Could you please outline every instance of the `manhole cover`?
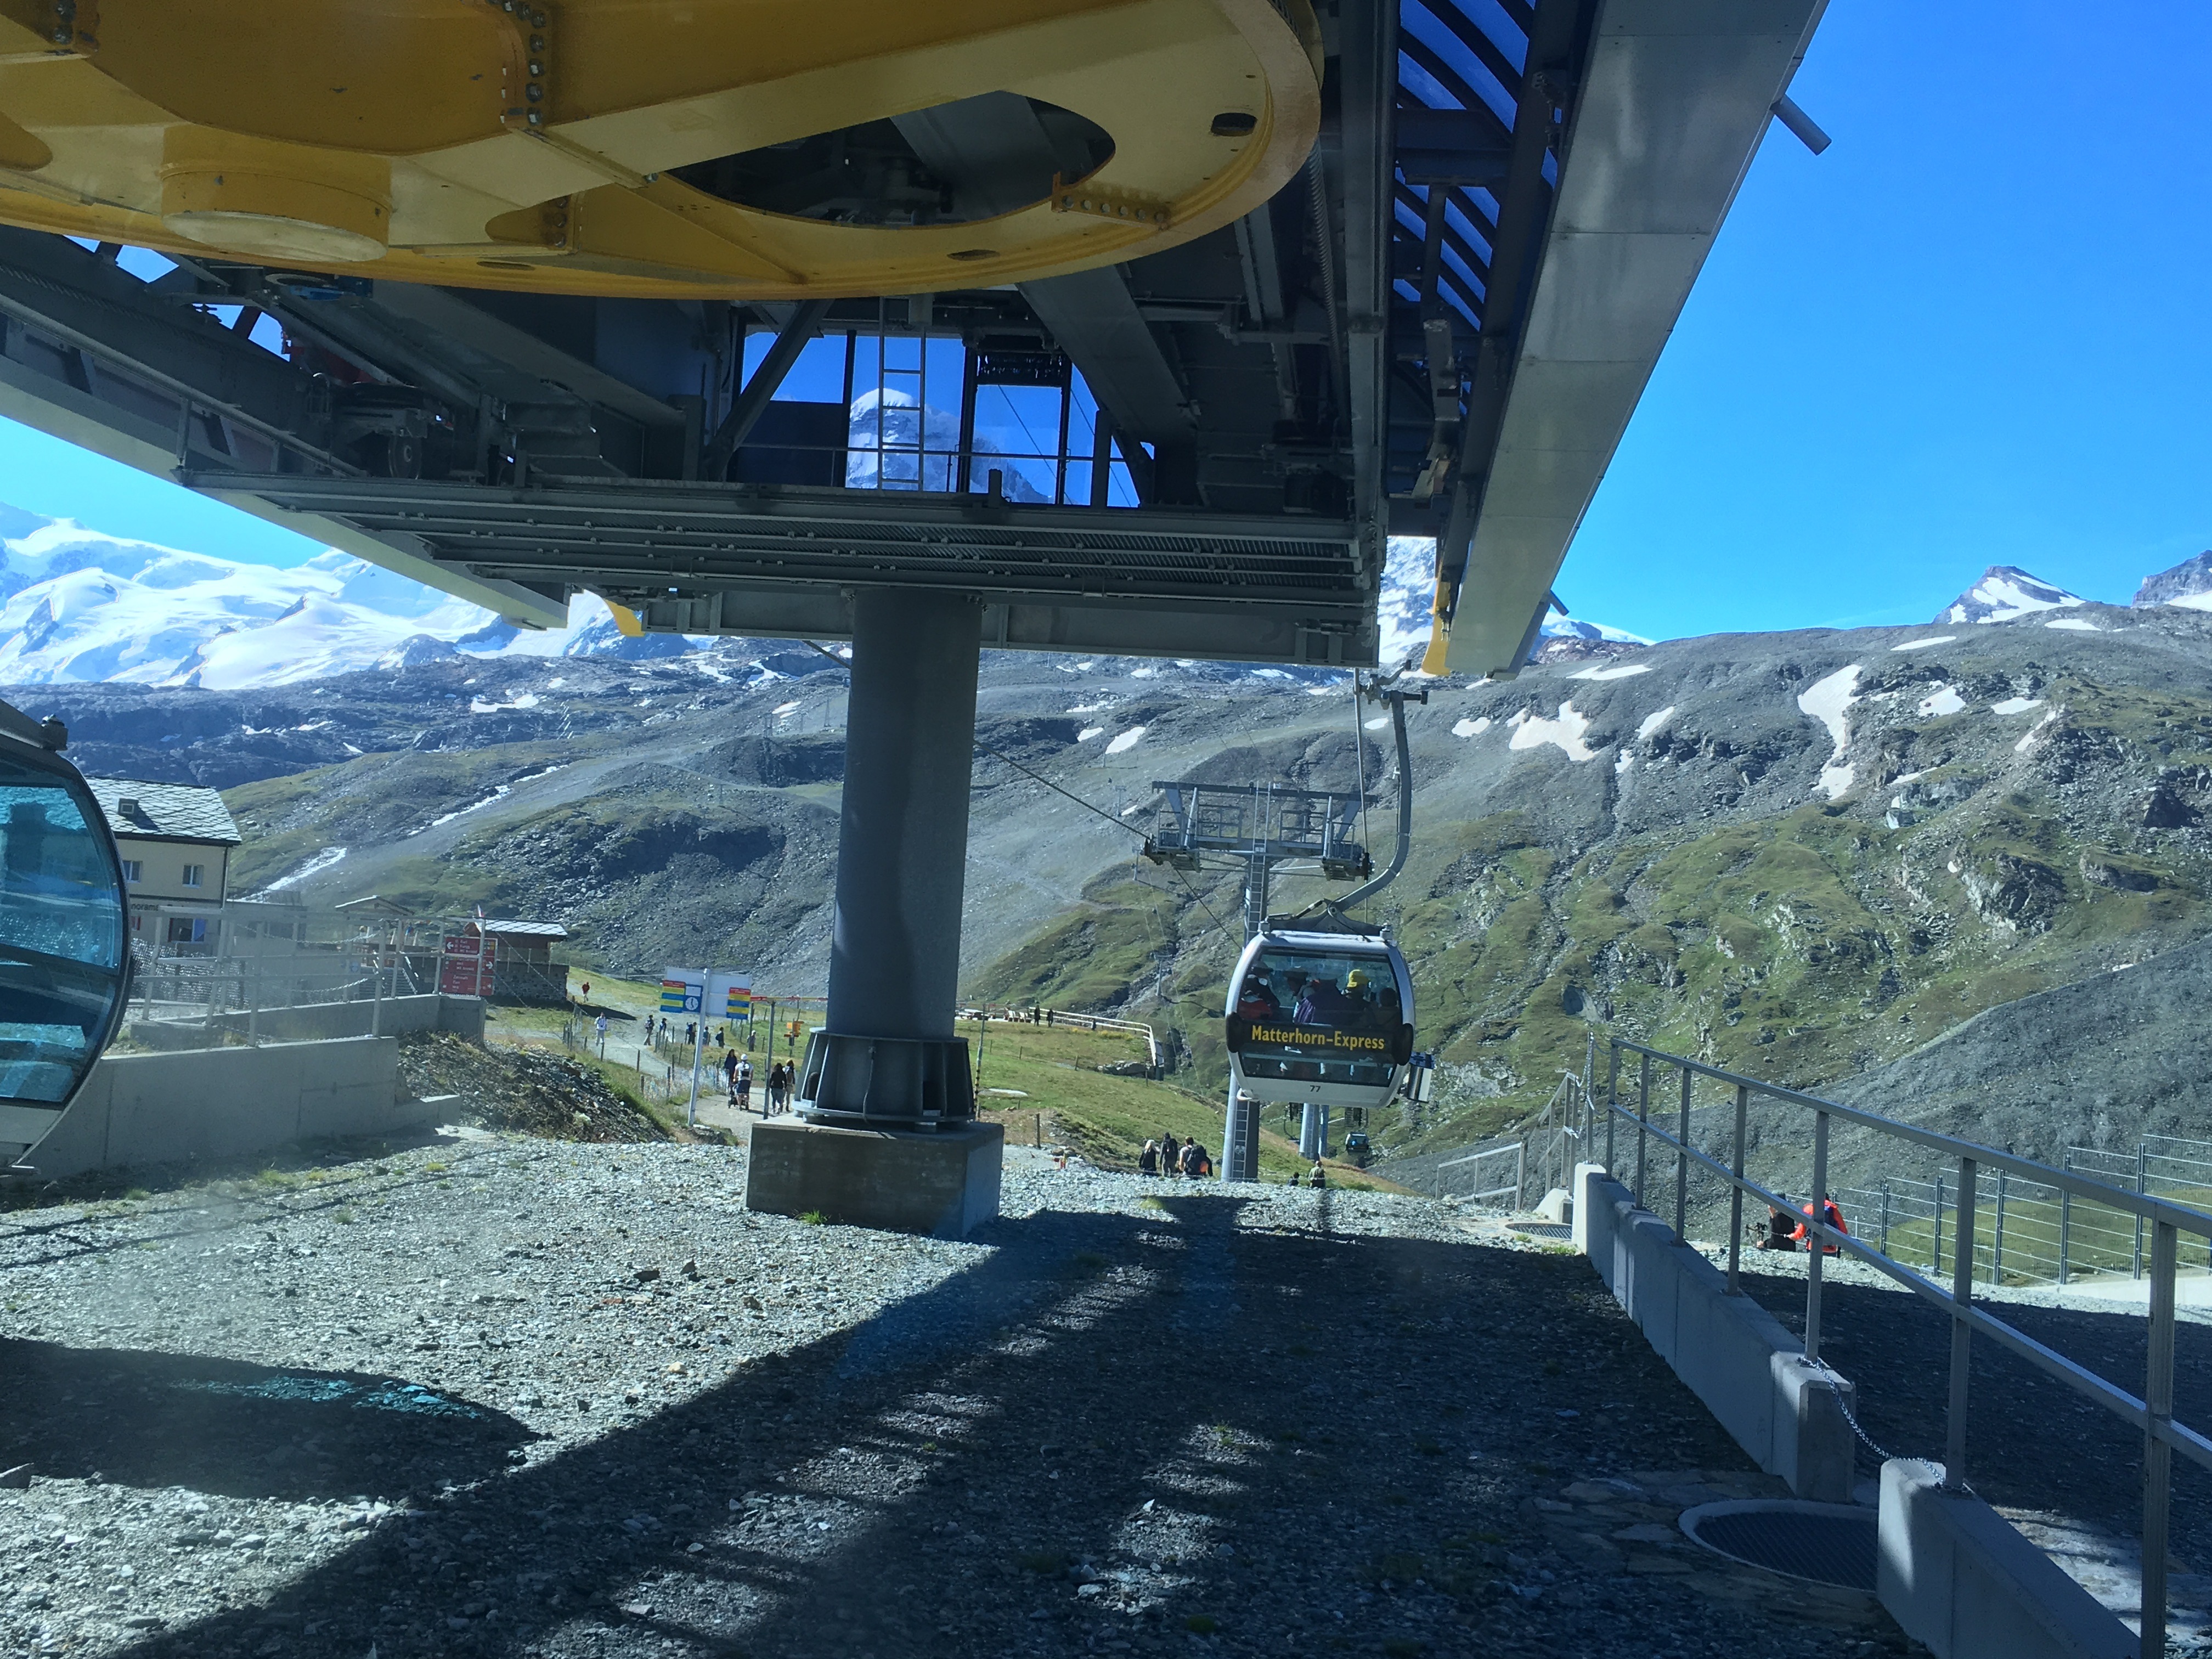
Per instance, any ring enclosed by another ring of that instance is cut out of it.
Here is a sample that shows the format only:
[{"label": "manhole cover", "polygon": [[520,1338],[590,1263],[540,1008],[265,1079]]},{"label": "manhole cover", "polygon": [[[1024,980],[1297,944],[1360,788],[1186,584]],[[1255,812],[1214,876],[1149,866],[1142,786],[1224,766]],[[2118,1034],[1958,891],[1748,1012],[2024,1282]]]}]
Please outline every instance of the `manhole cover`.
[{"label": "manhole cover", "polygon": [[1572,1228],[1568,1224],[1544,1222],[1513,1222],[1507,1224],[1507,1230],[1532,1237],[1562,1240],[1571,1239]]},{"label": "manhole cover", "polygon": [[1680,1528],[1692,1540],[1730,1559],[1786,1576],[1870,1594],[1876,1590],[1877,1515],[1868,1508],[1788,1500],[1717,1502],[1689,1510],[1680,1516]]}]

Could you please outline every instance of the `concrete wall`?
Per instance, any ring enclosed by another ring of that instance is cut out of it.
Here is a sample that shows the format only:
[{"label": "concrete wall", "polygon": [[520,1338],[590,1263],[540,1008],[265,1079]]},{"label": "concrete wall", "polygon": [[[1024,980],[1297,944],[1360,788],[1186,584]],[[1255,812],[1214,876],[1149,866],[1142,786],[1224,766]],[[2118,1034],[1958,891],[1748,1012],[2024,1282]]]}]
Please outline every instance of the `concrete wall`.
[{"label": "concrete wall", "polygon": [[189,1053],[103,1057],[52,1129],[20,1160],[42,1179],[58,1179],[97,1168],[143,1165],[241,1156],[311,1138],[374,1135],[412,1130],[436,1120],[447,1109],[444,1101],[423,1102],[405,1096],[399,1085],[395,1038],[362,1036],[319,1042],[209,1049]]},{"label": "concrete wall", "polygon": [[[1655,1348],[1762,1469],[1783,1479],[1800,1498],[1849,1503],[1853,1488],[1854,1437],[1826,1375],[1806,1362],[1802,1344],[1748,1297],[1728,1295],[1725,1276],[1651,1213],[1637,1208],[1628,1191],[1598,1165],[1577,1166],[1573,1222],[1575,1243]],[[1853,1385],[1837,1380],[1847,1398]]]},{"label": "concrete wall", "polygon": [[1986,1504],[1969,1493],[1943,1492],[1941,1465],[1897,1459],[1883,1466],[1881,1498],[1878,1595],[1901,1627],[1940,1659],[2136,1659],[2140,1644],[2135,1634]]},{"label": "concrete wall", "polygon": [[[373,1024],[380,1036],[394,1036],[436,1029],[454,1032],[471,1041],[483,1042],[486,1018],[486,1003],[480,998],[434,994],[385,999],[380,1008],[374,1001],[335,1002],[258,1010],[250,1025],[262,1042],[298,1042],[370,1035]],[[131,1042],[169,1052],[204,1048],[210,1042],[209,1030],[245,1036],[249,1029],[248,1016],[243,1012],[218,1015],[209,1024],[195,1021],[136,1021],[128,1027]]]}]

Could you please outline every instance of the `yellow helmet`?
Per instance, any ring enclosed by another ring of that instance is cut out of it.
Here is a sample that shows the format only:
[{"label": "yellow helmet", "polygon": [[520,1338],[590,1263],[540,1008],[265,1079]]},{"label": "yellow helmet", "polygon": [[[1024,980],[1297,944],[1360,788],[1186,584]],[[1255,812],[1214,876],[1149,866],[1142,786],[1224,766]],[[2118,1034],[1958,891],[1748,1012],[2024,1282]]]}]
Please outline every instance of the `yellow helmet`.
[{"label": "yellow helmet", "polygon": [[1358,990],[1364,988],[1369,982],[1369,977],[1364,969],[1354,969],[1346,976],[1346,986],[1348,990]]}]

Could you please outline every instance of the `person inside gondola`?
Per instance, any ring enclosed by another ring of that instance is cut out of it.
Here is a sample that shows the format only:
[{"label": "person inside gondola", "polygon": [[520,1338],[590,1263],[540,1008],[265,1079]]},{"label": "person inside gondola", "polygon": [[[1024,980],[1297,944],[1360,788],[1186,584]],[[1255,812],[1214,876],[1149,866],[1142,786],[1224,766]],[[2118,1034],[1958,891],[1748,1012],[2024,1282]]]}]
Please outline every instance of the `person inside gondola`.
[{"label": "person inside gondola", "polygon": [[1309,1025],[1340,1026],[1347,1023],[1353,1009],[1333,979],[1316,975],[1308,978],[1295,1017],[1297,1024]]},{"label": "person inside gondola", "polygon": [[1256,968],[1247,974],[1239,995],[1237,1017],[1249,1020],[1262,1020],[1279,1018],[1282,1005],[1268,985],[1265,975]]}]

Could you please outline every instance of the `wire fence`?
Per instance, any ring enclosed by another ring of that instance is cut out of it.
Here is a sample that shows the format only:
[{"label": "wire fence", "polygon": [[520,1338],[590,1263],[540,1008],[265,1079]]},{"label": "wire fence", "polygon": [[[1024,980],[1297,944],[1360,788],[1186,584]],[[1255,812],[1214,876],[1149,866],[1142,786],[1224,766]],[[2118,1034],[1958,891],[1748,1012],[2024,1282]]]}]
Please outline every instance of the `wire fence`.
[{"label": "wire fence", "polygon": [[[2057,1186],[2000,1170],[1995,1176],[1987,1237],[1978,1237],[1972,1249],[1971,1279],[1986,1286],[2063,1285],[2094,1277],[2143,1278],[2146,1269],[2146,1228],[2142,1218],[2081,1196]],[[1932,1180],[1888,1176],[1871,1184],[1832,1188],[1853,1227],[1891,1258],[1938,1273],[1956,1270],[1957,1227],[1946,1220],[1956,1205],[1956,1183],[1940,1173]],[[2133,1151],[2067,1147],[2059,1167],[2132,1192],[2202,1209],[2212,1206],[2212,1142],[2167,1136],[2145,1136]],[[2177,1266],[2185,1270],[2212,1270],[2212,1249],[2204,1240],[2185,1238],[2178,1245]]]}]

